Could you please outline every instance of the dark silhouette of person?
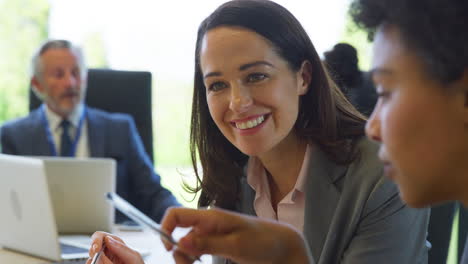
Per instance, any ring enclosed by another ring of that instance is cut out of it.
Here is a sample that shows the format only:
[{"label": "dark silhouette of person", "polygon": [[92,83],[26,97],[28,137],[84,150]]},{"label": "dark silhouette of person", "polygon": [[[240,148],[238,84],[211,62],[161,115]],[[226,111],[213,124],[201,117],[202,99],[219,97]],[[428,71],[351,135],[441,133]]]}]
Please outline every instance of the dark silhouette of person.
[{"label": "dark silhouette of person", "polygon": [[358,64],[357,50],[352,45],[345,43],[338,43],[333,48],[333,49],[324,53],[324,61],[332,77],[351,103],[362,113],[367,116],[371,114],[377,100],[377,97],[370,73],[360,70]]}]

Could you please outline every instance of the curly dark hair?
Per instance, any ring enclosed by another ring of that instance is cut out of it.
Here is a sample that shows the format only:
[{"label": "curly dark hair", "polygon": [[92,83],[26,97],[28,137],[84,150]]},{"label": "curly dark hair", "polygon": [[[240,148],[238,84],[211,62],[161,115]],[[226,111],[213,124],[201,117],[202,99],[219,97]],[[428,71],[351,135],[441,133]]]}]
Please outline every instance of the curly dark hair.
[{"label": "curly dark hair", "polygon": [[395,26],[399,31],[406,46],[422,59],[428,73],[439,81],[446,84],[457,80],[462,77],[464,70],[468,68],[468,0],[462,0],[354,0],[350,9],[350,13],[357,25],[369,32],[369,39],[372,39],[377,28],[383,25]]}]

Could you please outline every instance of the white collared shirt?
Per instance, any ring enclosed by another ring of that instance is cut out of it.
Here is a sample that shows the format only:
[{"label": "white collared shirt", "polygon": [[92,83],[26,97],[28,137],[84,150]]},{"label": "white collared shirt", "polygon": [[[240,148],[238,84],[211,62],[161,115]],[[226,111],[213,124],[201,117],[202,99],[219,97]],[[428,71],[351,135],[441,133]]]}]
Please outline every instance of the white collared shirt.
[{"label": "white collared shirt", "polygon": [[[62,131],[63,129],[60,125],[62,118],[51,110],[46,104],[45,111],[46,117],[48,121],[49,126],[54,142],[56,149],[56,153],[60,153],[61,139]],[[89,157],[88,137],[87,124],[87,119],[83,120],[81,135],[77,143],[75,157]],[[68,120],[71,124],[69,128],[69,133],[73,143],[77,133],[77,129],[79,125],[80,119],[83,114],[84,106],[81,102],[70,115],[68,118]]]}]

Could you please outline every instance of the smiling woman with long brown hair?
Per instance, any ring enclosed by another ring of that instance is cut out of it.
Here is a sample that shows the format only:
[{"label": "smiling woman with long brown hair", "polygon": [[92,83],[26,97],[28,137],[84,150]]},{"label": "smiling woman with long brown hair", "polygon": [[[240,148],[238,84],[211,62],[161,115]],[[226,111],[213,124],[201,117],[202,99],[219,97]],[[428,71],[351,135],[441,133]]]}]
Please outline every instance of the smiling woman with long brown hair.
[{"label": "smiling woman with long brown hair", "polygon": [[[202,190],[198,206],[214,206],[288,223],[304,233],[315,259],[321,263],[375,263],[385,258],[391,258],[394,263],[418,263],[426,260],[425,236],[428,212],[410,209],[403,205],[398,196],[398,189],[382,175],[382,167],[376,156],[377,147],[365,139],[364,128],[365,120],[346,99],[327,74],[309,37],[295,17],[283,7],[271,1],[232,1],[224,4],[203,21],[199,28],[196,49],[194,97],[192,111],[191,148],[195,171],[203,171],[199,178],[200,185],[192,191]],[[413,222],[416,228],[409,230],[404,223]],[[201,170],[197,167],[197,156],[200,160]]]},{"label": "smiling woman with long brown hair", "polygon": [[[196,41],[194,88],[191,131],[191,148],[193,164],[200,183],[190,191],[200,193],[199,206],[221,208],[259,217],[265,221],[276,221],[291,225],[304,235],[306,248],[316,263],[423,263],[427,262],[426,234],[428,210],[409,209],[400,200],[396,186],[383,175],[383,168],[376,155],[378,146],[366,139],[364,131],[365,120],[345,98],[339,89],[328,76],[310,39],[297,19],[285,8],[271,1],[235,0],[223,4],[201,23]],[[216,226],[206,231],[196,226],[188,237],[181,241],[179,251],[189,250],[183,247],[190,237],[196,240],[210,237],[210,231],[222,230],[223,221],[210,221]],[[184,223],[184,216],[170,217],[181,210],[171,210],[167,218],[176,222],[165,221],[163,227],[170,232],[176,224],[193,225]],[[243,256],[214,251],[229,261],[247,261],[248,249]],[[236,250],[242,250],[247,245],[262,241],[262,237],[254,236],[249,243],[240,242],[232,244]],[[268,262],[280,261],[279,252],[272,252]],[[228,219],[232,214],[217,210],[207,210],[198,212],[219,212]],[[98,249],[105,234],[99,233],[95,240]],[[188,251],[192,254],[208,253],[215,247],[205,247],[206,251]],[[184,257],[176,253],[177,260],[184,264]],[[216,258],[215,263],[224,262],[222,258]],[[187,222],[192,216],[186,215]]]}]

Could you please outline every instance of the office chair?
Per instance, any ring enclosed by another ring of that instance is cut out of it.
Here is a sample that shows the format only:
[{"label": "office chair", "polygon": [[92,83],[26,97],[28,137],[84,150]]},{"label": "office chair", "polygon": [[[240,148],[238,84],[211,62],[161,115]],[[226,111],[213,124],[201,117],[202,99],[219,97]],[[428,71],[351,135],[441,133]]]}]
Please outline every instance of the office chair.
[{"label": "office chair", "polygon": [[[153,162],[153,140],[152,117],[152,78],[150,72],[134,71],[121,71],[105,69],[88,69],[87,91],[85,101],[87,105],[99,109],[110,112],[116,112],[130,114],[134,120],[146,151]],[[41,101],[30,88],[29,97],[29,110],[32,111],[41,105]]]}]

